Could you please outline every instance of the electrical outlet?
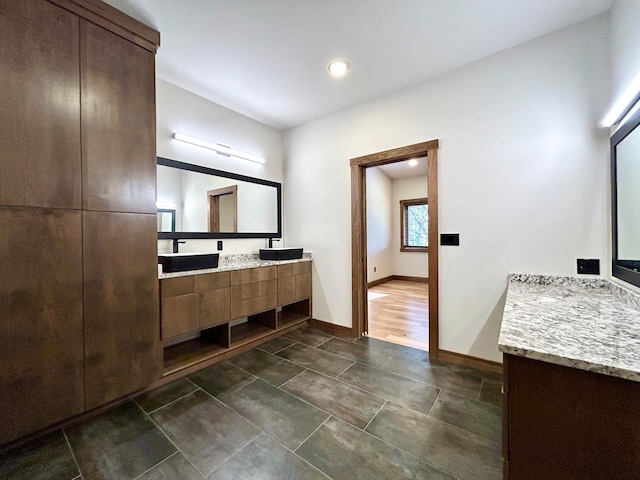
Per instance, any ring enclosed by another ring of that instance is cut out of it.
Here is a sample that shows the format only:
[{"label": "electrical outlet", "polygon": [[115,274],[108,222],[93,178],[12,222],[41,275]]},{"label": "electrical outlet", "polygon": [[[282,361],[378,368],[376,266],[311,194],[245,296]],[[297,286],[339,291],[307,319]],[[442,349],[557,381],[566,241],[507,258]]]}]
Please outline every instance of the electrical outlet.
[{"label": "electrical outlet", "polygon": [[373,271],[375,274],[376,270],[376,267],[373,267]]},{"label": "electrical outlet", "polygon": [[217,250],[219,251],[223,250],[223,242],[222,240],[218,240],[217,243]]},{"label": "electrical outlet", "polygon": [[599,259],[577,259],[577,274],[589,274],[600,275],[600,266]]}]

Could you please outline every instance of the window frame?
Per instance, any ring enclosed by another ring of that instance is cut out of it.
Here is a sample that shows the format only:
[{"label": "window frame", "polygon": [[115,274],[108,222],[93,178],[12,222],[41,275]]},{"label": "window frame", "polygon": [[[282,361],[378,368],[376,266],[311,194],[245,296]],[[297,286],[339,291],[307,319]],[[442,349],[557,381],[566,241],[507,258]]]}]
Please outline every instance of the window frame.
[{"label": "window frame", "polygon": [[400,252],[428,252],[428,246],[425,247],[421,246],[412,246],[406,245],[407,235],[407,225],[406,225],[408,206],[423,205],[428,206],[428,197],[414,199],[400,200]]}]

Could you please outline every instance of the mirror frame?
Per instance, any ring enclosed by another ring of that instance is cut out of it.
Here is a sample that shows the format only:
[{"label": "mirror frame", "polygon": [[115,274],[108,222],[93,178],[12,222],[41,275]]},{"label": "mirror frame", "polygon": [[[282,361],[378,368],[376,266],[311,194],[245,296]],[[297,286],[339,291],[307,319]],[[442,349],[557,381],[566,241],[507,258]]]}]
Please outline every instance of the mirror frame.
[{"label": "mirror frame", "polygon": [[257,238],[282,238],[282,184],[280,183],[247,176],[182,162],[162,157],[157,157],[157,165],[170,167],[209,175],[213,175],[240,181],[268,186],[276,188],[277,206],[277,232],[158,232],[158,239],[163,240],[186,239],[224,239]]},{"label": "mirror frame", "polygon": [[612,135],[610,140],[611,152],[611,184],[612,206],[611,210],[612,214],[612,276],[631,284],[640,287],[640,272],[633,269],[640,268],[640,259],[637,261],[626,261],[618,259],[618,226],[617,203],[617,163],[616,148],[631,132],[640,127],[640,108]]}]

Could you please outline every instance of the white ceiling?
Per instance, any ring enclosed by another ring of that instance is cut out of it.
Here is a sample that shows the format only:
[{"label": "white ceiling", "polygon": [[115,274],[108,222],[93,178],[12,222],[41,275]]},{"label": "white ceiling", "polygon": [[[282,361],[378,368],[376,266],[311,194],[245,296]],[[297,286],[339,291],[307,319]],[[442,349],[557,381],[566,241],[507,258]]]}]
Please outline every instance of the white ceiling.
[{"label": "white ceiling", "polygon": [[[602,13],[610,9],[613,0],[179,0],[105,0],[110,4],[160,31],[162,44],[157,56],[157,73],[159,77],[222,105],[279,129],[286,129],[324,115],[416,83],[496,52]],[[345,77],[337,79],[328,74],[327,65],[333,59],[347,59],[352,67]]]},{"label": "white ceiling", "polygon": [[378,168],[383,171],[386,175],[392,179],[396,179],[405,178],[422,175],[427,175],[428,169],[427,157],[416,158],[418,164],[414,166],[409,166],[409,160],[385,165],[373,168]]}]

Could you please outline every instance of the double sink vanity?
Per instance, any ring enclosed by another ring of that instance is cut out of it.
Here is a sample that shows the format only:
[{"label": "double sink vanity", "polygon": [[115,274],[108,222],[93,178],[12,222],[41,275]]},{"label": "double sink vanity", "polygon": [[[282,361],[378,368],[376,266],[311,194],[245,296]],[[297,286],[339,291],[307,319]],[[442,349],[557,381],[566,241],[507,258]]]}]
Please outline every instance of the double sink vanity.
[{"label": "double sink vanity", "polygon": [[[197,369],[264,342],[305,324],[311,318],[311,264],[313,257],[309,251],[303,254],[302,249],[268,249],[256,254],[227,255],[220,257],[216,254],[205,255],[197,254],[159,255],[159,262],[166,264],[166,258],[183,260],[169,264],[169,270],[180,269],[185,265],[211,266],[211,255],[215,256],[215,267],[159,273],[161,338],[163,343],[163,377],[175,375],[186,369]],[[264,260],[264,258],[288,258],[285,260]]]}]

